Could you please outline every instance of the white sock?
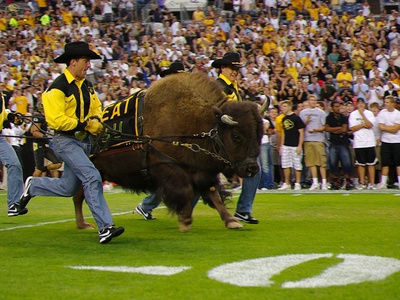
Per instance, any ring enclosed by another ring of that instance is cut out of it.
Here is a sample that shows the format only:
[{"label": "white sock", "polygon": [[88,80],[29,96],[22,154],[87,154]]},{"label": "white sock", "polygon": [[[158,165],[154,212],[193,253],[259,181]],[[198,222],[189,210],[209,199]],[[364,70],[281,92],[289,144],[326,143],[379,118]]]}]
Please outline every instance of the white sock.
[{"label": "white sock", "polygon": [[312,178],[313,184],[318,184],[318,178]]},{"label": "white sock", "polygon": [[359,181],[359,179],[357,178],[353,178],[352,180],[354,185],[358,185]]},{"label": "white sock", "polygon": [[381,183],[383,184],[387,184],[388,176],[382,175],[381,178]]},{"label": "white sock", "polygon": [[327,179],[322,179],[322,185],[326,185],[327,183]]}]

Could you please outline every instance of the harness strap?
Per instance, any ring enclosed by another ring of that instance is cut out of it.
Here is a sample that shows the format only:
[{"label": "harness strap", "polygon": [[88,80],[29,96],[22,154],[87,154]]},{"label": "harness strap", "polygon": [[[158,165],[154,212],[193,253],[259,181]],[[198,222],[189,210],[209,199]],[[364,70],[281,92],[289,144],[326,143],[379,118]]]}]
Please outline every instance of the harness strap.
[{"label": "harness strap", "polygon": [[217,125],[212,132],[212,133],[210,136],[213,142],[214,140],[213,147],[215,153],[219,153],[219,150],[223,151],[224,154],[227,155],[228,161],[229,159],[229,153],[228,153],[224,144],[219,135],[218,129],[218,125]]},{"label": "harness strap", "polygon": [[142,148],[143,152],[142,150],[141,164],[141,168],[140,172],[142,177],[145,181],[150,182],[150,177],[149,172],[147,166],[147,155],[149,151],[149,145],[147,145],[147,147]]},{"label": "harness strap", "polygon": [[179,165],[179,162],[173,158],[161,152],[152,145],[149,143],[142,149],[144,153],[142,156],[141,171],[140,171],[142,175],[145,180],[150,180],[149,171],[148,173],[147,164],[147,153],[149,153],[153,155],[157,158],[162,162],[168,164]]}]

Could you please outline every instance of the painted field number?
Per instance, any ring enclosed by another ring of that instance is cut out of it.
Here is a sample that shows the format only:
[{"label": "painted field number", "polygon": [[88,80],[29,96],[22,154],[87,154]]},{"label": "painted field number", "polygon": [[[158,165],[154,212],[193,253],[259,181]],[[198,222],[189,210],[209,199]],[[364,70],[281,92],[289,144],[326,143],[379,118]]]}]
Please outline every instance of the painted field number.
[{"label": "painted field number", "polygon": [[[220,282],[238,286],[251,287],[269,287],[276,283],[270,278],[291,267],[311,261],[324,258],[331,258],[335,257],[341,259],[341,262],[326,269],[320,274],[313,277],[303,279],[296,281],[288,281],[281,284],[281,288],[321,288],[333,286],[344,286],[351,284],[382,280],[391,275],[400,271],[400,260],[384,257],[353,254],[341,254],[335,255],[331,253],[326,253],[322,254],[295,254],[246,260],[221,265],[210,270],[207,274],[209,278]],[[161,276],[171,276],[191,269],[191,266],[181,266],[177,267],[163,266],[143,266],[139,267],[119,266],[68,266],[68,268],[83,270],[90,270],[114,272],[132,273]]]},{"label": "painted field number", "polygon": [[289,281],[282,284],[282,288],[314,288],[319,287],[342,286],[365,282],[382,280],[400,270],[400,261],[396,259],[376,256],[369,256],[353,254],[340,254],[335,256],[329,252],[325,254],[301,254],[287,255],[254,259],[226,264],[214,268],[208,272],[208,277],[215,280],[226,283],[239,286],[248,286],[255,287],[270,286],[275,283],[270,279],[275,275],[277,275],[287,268],[316,259],[336,257],[344,260],[338,264],[328,268],[318,275],[310,278],[306,278],[298,281]]}]

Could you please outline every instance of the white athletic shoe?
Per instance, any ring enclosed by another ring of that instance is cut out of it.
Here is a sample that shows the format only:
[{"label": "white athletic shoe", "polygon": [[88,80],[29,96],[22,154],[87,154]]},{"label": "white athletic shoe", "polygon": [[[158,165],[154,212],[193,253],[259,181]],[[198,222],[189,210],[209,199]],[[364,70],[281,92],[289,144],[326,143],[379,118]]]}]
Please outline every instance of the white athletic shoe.
[{"label": "white athletic shoe", "polygon": [[315,190],[319,190],[320,188],[319,184],[317,183],[313,183],[309,189],[310,191]]},{"label": "white athletic shoe", "polygon": [[294,190],[297,191],[301,190],[301,185],[299,183],[295,183]]},{"label": "white athletic shoe", "polygon": [[279,188],[277,189],[280,190],[291,190],[291,185],[287,185],[286,183],[282,183],[284,184]]},{"label": "white athletic shoe", "polygon": [[376,189],[378,190],[387,189],[387,184],[385,184],[381,183],[377,185]]}]

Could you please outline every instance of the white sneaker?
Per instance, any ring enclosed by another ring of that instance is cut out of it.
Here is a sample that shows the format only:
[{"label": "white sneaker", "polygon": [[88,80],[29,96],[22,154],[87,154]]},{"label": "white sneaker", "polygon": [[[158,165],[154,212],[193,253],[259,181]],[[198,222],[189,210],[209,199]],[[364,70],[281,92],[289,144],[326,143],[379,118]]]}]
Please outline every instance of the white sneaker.
[{"label": "white sneaker", "polygon": [[376,189],[378,190],[387,189],[387,184],[385,184],[381,183],[377,185]]},{"label": "white sneaker", "polygon": [[359,184],[357,187],[357,190],[364,190],[368,187],[367,186],[363,184]]},{"label": "white sneaker", "polygon": [[310,191],[315,190],[319,190],[320,188],[319,184],[317,183],[313,183],[309,189]]},{"label": "white sneaker", "polygon": [[243,186],[239,185],[237,186],[231,190],[235,191],[241,191],[242,187]]},{"label": "white sneaker", "polygon": [[376,190],[377,189],[375,185],[369,183],[367,187],[367,190]]},{"label": "white sneaker", "polygon": [[328,188],[327,184],[322,184],[321,186],[321,190],[327,191],[328,189]]},{"label": "white sneaker", "polygon": [[286,183],[282,183],[284,184],[279,188],[277,189],[280,190],[291,190],[291,185],[287,185]]},{"label": "white sneaker", "polygon": [[301,185],[299,183],[295,183],[294,190],[297,191],[301,190]]}]

